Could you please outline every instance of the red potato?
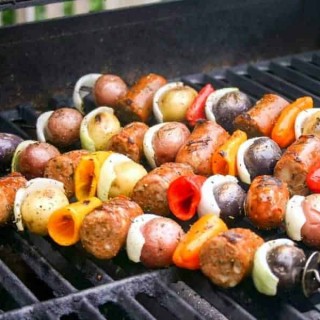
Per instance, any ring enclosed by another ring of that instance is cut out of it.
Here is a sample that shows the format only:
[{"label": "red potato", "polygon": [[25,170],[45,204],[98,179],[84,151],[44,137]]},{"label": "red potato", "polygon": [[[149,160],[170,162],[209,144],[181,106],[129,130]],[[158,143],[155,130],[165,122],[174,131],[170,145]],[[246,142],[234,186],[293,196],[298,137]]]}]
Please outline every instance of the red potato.
[{"label": "red potato", "polygon": [[71,108],[61,108],[54,111],[49,118],[47,124],[45,131],[47,137],[47,141],[58,147],[66,147],[71,145],[79,141],[80,137],[80,127],[83,116],[78,110]]},{"label": "red potato", "polygon": [[127,242],[127,251],[129,259],[135,262],[140,262],[145,266],[149,268],[157,268],[168,267],[173,263],[172,260],[173,254],[184,233],[180,225],[171,219],[150,214],[146,214],[134,220],[128,233]]},{"label": "red potato", "polygon": [[131,196],[132,200],[140,205],[144,212],[149,212],[160,215],[164,216],[168,216],[170,213],[167,197],[167,191],[169,187],[170,183],[178,177],[183,175],[186,176],[194,174],[192,169],[189,165],[180,163],[173,163],[169,162],[162,165],[156,168],[151,171],[146,175],[139,180],[134,187]]},{"label": "red potato", "polygon": [[58,149],[52,145],[44,142],[37,142],[29,145],[23,150],[21,151],[19,159],[19,171],[29,180],[38,177],[43,177],[46,165],[49,160],[61,154]]},{"label": "red potato", "polygon": [[145,134],[149,127],[145,123],[141,122],[132,122],[121,129],[121,131],[111,137],[108,142],[106,150],[110,150],[119,153],[123,154],[130,158],[134,161],[140,163],[144,157],[143,144],[143,139]]},{"label": "red potato", "polygon": [[86,250],[98,259],[110,259],[116,256],[123,246],[124,246],[129,228],[132,220],[143,213],[142,209],[134,202],[124,196],[114,198],[105,203],[100,207],[85,216],[80,229],[80,239],[83,246]]},{"label": "red potato", "polygon": [[179,150],[176,157],[176,162],[189,164],[193,169],[195,173],[199,175],[208,176],[212,175],[212,169],[211,160],[213,153],[230,137],[226,130],[215,122],[211,121],[203,121],[197,123],[197,124],[188,138],[185,143]]},{"label": "red potato", "polygon": [[93,95],[97,106],[104,106],[115,107],[118,100],[124,96],[128,92],[128,88],[126,84],[119,76],[111,74],[104,74],[99,77],[95,83],[93,89]]},{"label": "red potato", "polygon": [[286,210],[286,206],[289,199],[289,191],[286,183],[275,177],[267,175],[260,176],[257,176],[252,182],[248,191],[244,206],[246,215],[255,226],[261,229],[270,229],[280,227],[284,219]]},{"label": "red potato", "polygon": [[153,102],[153,97],[156,91],[162,86],[168,82],[164,77],[156,74],[151,73],[140,78],[128,91],[122,98],[118,100],[115,108],[114,108],[116,116],[119,118],[122,124],[127,124],[133,121],[141,121],[146,123],[150,118],[152,114]]}]

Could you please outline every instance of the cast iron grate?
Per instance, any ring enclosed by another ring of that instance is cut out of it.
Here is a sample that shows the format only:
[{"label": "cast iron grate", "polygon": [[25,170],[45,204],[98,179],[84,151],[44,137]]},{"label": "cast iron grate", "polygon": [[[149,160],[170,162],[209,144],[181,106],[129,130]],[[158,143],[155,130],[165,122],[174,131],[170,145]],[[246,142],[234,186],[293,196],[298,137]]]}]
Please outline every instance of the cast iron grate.
[{"label": "cast iron grate", "polygon": [[[320,311],[319,297],[315,296],[307,300],[298,289],[283,297],[265,297],[255,290],[250,278],[232,290],[225,290],[215,287],[199,272],[183,270],[172,267],[167,269],[150,271],[138,264],[131,263],[124,252],[111,261],[99,261],[86,254],[81,247],[63,248],[55,244],[47,238],[37,236],[27,232],[19,233],[11,227],[0,229],[0,319],[140,319],[184,319],[238,319],[320,319]],[[279,94],[290,100],[306,95],[312,96],[316,107],[320,107],[320,52],[312,52],[259,63],[215,70],[210,73],[195,74],[182,77],[181,80],[197,89],[210,82],[217,88],[229,86],[237,86],[255,101],[264,94],[272,92]],[[16,133],[27,139],[35,139],[34,126],[37,115],[31,105],[26,104],[0,113],[0,131]],[[69,101],[67,97],[54,97],[48,105],[52,107],[59,107],[59,101]],[[267,239],[282,236],[283,229],[271,234],[259,233]]]}]

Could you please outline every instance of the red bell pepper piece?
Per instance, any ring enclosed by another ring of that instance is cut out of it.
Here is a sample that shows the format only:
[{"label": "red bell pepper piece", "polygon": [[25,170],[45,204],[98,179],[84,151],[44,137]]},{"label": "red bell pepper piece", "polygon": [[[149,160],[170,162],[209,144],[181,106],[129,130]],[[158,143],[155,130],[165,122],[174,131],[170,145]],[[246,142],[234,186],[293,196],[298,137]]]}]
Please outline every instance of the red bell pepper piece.
[{"label": "red bell pepper piece", "polygon": [[306,179],[306,183],[311,192],[316,193],[320,193],[320,163],[318,163],[312,167],[311,168],[308,173]]},{"label": "red bell pepper piece", "polygon": [[185,221],[191,219],[195,214],[199,203],[201,198],[201,187],[206,179],[206,177],[198,175],[194,175],[190,176],[182,176],[176,179],[170,184],[167,192],[167,196],[169,207],[172,213],[180,220]]},{"label": "red bell pepper piece", "polygon": [[195,126],[196,122],[202,119],[206,119],[205,112],[205,104],[208,97],[215,90],[211,84],[206,84],[199,92],[197,96],[194,101],[187,110],[186,114],[186,118],[190,126]]}]

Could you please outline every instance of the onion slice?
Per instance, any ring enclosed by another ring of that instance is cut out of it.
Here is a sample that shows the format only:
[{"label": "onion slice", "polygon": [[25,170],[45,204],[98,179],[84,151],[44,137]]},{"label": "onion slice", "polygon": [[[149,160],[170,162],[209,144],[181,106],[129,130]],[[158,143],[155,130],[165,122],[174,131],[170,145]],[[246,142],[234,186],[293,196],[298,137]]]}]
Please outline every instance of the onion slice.
[{"label": "onion slice", "polygon": [[73,101],[75,108],[79,110],[82,113],[84,113],[83,97],[87,95],[87,92],[81,92],[81,88],[84,87],[93,88],[97,79],[103,74],[91,73],[93,74],[88,74],[83,76],[76,82],[73,93]]},{"label": "onion slice", "polygon": [[301,231],[303,225],[305,224],[306,220],[302,206],[302,202],[305,200],[305,196],[295,195],[287,202],[285,217],[285,222],[286,232],[289,237],[293,240],[297,241],[301,241],[302,240]]},{"label": "onion slice", "polygon": [[158,215],[150,214],[144,214],[135,218],[132,222],[129,229],[126,242],[126,249],[128,257],[130,260],[137,263],[140,262],[141,253],[145,242],[145,239],[141,231],[142,228],[144,224],[154,219],[159,217]]},{"label": "onion slice", "polygon": [[24,140],[26,141],[22,141],[16,148],[12,158],[11,167],[11,172],[20,172],[20,168],[19,164],[20,160],[20,156],[21,152],[31,144],[37,143],[37,141],[35,140]]},{"label": "onion slice", "polygon": [[37,137],[38,141],[42,142],[46,142],[47,138],[46,130],[48,122],[48,121],[50,117],[54,111],[49,111],[42,113],[37,119],[36,125],[36,129]]},{"label": "onion slice", "polygon": [[214,214],[220,216],[221,211],[216,201],[214,194],[215,189],[220,186],[226,183],[239,183],[236,177],[229,175],[223,176],[225,175],[214,175],[207,178],[203,184],[201,188],[201,199],[198,206],[197,210],[199,217],[200,217],[206,214]]},{"label": "onion slice", "polygon": [[212,107],[218,103],[218,102],[225,94],[236,91],[239,91],[239,89],[234,87],[229,87],[231,88],[224,88],[216,90],[209,95],[206,101],[205,108],[205,110],[206,118],[211,121],[215,121],[215,116],[213,112]]},{"label": "onion slice", "polygon": [[267,261],[267,256],[269,251],[279,246],[284,245],[290,245],[290,246],[294,245],[294,242],[288,239],[279,239],[273,240],[266,242],[261,246],[257,250],[255,254],[252,275],[253,281],[256,288],[260,293],[271,296],[275,296],[277,292],[277,286],[279,282],[279,278],[275,276],[271,270]]},{"label": "onion slice", "polygon": [[163,121],[163,115],[161,111],[161,109],[159,105],[162,95],[166,93],[166,92],[175,88],[183,87],[185,83],[181,82],[170,82],[158,89],[154,95],[153,100],[153,113],[158,123],[162,123]]},{"label": "onion slice", "polygon": [[295,126],[294,124],[295,134],[295,138],[297,139],[302,135],[303,127],[303,126],[305,122],[309,117],[315,113],[319,112],[320,110],[319,108],[312,108],[310,109],[302,110],[297,116],[295,120]]}]

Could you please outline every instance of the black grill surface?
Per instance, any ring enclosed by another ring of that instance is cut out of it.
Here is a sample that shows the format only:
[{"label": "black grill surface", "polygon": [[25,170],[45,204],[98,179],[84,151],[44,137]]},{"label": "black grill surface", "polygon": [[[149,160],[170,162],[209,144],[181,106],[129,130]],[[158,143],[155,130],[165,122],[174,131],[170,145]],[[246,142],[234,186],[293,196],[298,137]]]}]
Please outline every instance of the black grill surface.
[{"label": "black grill surface", "polygon": [[[168,320],[181,319],[291,319],[320,319],[319,297],[315,295],[310,299],[305,298],[299,288],[286,296],[272,298],[261,295],[255,290],[251,279],[246,280],[234,289],[226,290],[216,287],[199,272],[183,270],[173,267],[161,270],[148,270],[139,264],[131,263],[123,251],[115,259],[108,261],[100,261],[85,253],[79,245],[66,248],[60,247],[47,238],[37,236],[27,232],[18,233],[12,226],[0,229],[0,319],[138,319],[164,319]],[[253,101],[261,98],[263,94],[273,92],[281,95],[290,100],[306,95],[312,96],[316,107],[320,107],[320,51],[271,60],[254,64],[216,70],[212,72],[182,76],[181,80],[197,89],[210,82],[216,88],[236,86],[249,95]],[[34,127],[37,116],[34,106],[27,104],[0,113],[0,131],[15,133],[25,138],[35,138]],[[255,230],[267,240],[285,235],[282,229],[271,234]],[[59,101],[69,101],[67,97],[52,97],[49,106],[59,107]]]}]

